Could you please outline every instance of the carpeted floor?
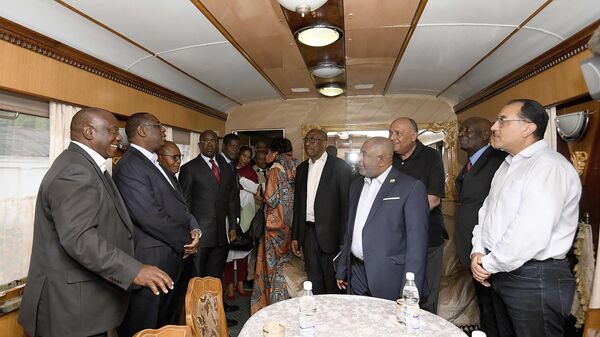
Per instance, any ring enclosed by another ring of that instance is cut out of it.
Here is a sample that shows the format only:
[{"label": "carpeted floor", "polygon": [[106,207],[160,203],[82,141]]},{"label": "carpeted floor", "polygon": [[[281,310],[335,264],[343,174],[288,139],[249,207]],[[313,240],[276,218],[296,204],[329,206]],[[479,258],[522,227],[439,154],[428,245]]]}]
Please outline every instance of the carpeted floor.
[{"label": "carpeted floor", "polygon": [[243,297],[236,294],[236,298],[232,301],[226,300],[227,303],[239,306],[241,308],[234,312],[226,313],[226,316],[230,319],[234,319],[238,321],[238,324],[228,329],[230,337],[237,337],[239,334],[243,326],[250,316],[250,297]]}]

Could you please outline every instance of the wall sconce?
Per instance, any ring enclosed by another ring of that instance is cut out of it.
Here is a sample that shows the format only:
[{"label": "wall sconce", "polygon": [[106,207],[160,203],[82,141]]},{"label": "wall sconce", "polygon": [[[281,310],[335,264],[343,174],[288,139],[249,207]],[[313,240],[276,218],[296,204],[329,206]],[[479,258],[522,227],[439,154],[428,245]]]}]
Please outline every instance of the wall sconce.
[{"label": "wall sconce", "polygon": [[586,130],[589,120],[589,115],[593,113],[588,110],[580,111],[558,116],[555,118],[556,126],[558,132],[560,137],[564,140],[568,142],[574,142],[582,138]]},{"label": "wall sconce", "polygon": [[324,62],[317,65],[311,69],[311,74],[317,77],[324,78],[331,78],[341,74],[344,72],[344,68],[332,62]]},{"label": "wall sconce", "polygon": [[341,95],[344,91],[344,89],[341,84],[337,83],[328,83],[318,87],[318,91],[323,95],[329,97],[335,97]]},{"label": "wall sconce", "polygon": [[294,33],[294,37],[300,42],[306,45],[314,47],[321,47],[326,46],[333,43],[339,39],[343,34],[342,30],[337,27],[329,25],[320,24],[304,27],[299,29]]},{"label": "wall sconce", "polygon": [[285,8],[291,11],[295,11],[303,17],[310,12],[316,10],[326,3],[328,0],[277,0],[280,5]]}]

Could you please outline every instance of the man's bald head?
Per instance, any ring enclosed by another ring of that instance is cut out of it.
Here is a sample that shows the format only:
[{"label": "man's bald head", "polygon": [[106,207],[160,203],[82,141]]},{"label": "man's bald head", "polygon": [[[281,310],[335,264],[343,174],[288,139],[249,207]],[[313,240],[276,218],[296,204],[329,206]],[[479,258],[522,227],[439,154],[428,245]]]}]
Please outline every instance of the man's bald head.
[{"label": "man's bald head", "polygon": [[489,144],[492,123],[487,119],[479,117],[471,117],[461,123],[459,130],[458,139],[461,149],[467,152],[468,156],[470,156],[483,147]]},{"label": "man's bald head", "polygon": [[170,141],[165,141],[165,144],[161,148],[157,150],[158,160],[163,167],[167,168],[171,173],[176,174],[179,170],[181,163],[181,153],[178,147],[174,142]]},{"label": "man's bald head", "polygon": [[118,123],[113,114],[105,110],[97,108],[83,108],[73,116],[70,127],[71,139],[81,143],[91,148],[105,158],[111,157],[115,154],[116,148],[116,144],[122,140],[119,131]]},{"label": "man's bald head", "polygon": [[393,145],[389,139],[382,137],[373,137],[366,141],[361,148],[361,153],[359,159],[359,168],[360,174],[366,177],[373,178],[380,175],[392,165]]}]

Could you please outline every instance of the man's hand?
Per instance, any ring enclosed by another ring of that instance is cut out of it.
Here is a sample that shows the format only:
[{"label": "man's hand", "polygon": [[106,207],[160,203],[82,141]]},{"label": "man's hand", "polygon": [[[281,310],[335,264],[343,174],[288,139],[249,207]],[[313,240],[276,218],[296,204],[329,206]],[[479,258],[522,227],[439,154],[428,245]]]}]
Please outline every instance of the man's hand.
[{"label": "man's hand", "polygon": [[199,243],[200,237],[200,231],[198,230],[193,230],[191,233],[192,241],[190,244],[184,245],[184,254],[183,259],[187,258],[188,257],[197,253],[197,248]]},{"label": "man's hand", "polygon": [[237,231],[234,229],[230,229],[229,232],[229,236],[230,242],[233,241],[235,241],[237,237]]},{"label": "man's hand", "polygon": [[336,278],[337,287],[341,290],[346,290],[347,288],[347,282],[343,280],[337,279]]},{"label": "man's hand", "polygon": [[292,240],[291,245],[291,249],[293,254],[300,258],[302,258],[302,252],[299,248],[299,245],[297,240]]},{"label": "man's hand", "polygon": [[484,255],[480,253],[473,253],[471,260],[471,269],[474,279],[486,287],[490,287],[491,286],[488,279],[492,274],[485,269],[482,264],[481,259]]},{"label": "man's hand", "polygon": [[174,283],[168,274],[156,267],[151,265],[143,265],[142,267],[133,281],[134,284],[150,288],[152,292],[156,295],[160,295],[159,288],[165,294],[169,293],[168,289],[174,289]]}]

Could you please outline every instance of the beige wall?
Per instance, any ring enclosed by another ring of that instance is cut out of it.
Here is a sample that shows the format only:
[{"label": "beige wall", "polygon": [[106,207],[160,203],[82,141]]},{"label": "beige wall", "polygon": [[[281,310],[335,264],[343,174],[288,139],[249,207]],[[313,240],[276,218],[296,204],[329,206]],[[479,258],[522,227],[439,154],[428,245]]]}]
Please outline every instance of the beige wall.
[{"label": "beige wall", "polygon": [[387,124],[397,117],[404,116],[412,117],[419,123],[439,121],[457,120],[451,106],[444,101],[428,96],[404,95],[389,96],[348,97],[309,99],[299,99],[283,101],[273,101],[259,102],[247,104],[231,109],[226,124],[226,131],[254,129],[285,129],[286,136],[293,142],[295,158],[302,158],[302,125],[308,124],[313,125],[375,124]]},{"label": "beige wall", "polygon": [[0,87],[6,90],[49,99],[66,102],[79,106],[89,106],[98,107],[126,116],[138,111],[148,111],[156,115],[162,123],[190,130],[198,130],[211,129],[223,131],[226,122],[145,93],[56,60],[4,41],[0,41]]}]

